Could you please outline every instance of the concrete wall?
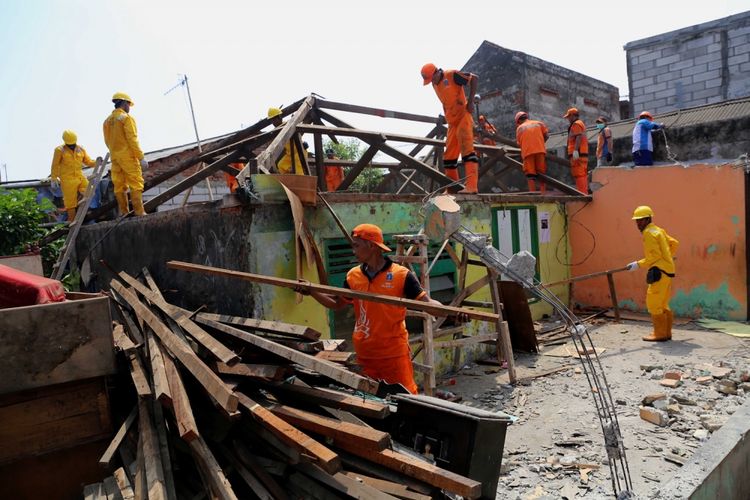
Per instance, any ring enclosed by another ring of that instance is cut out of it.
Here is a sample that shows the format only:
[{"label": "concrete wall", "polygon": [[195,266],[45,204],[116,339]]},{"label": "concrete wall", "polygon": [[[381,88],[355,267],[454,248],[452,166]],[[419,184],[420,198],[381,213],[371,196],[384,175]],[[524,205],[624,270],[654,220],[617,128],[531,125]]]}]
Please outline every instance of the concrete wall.
[{"label": "concrete wall", "polygon": [[[746,249],[744,171],[727,166],[694,165],[687,169],[675,166],[641,167],[633,169],[615,167],[595,169],[592,179],[602,185],[589,204],[571,203],[569,226],[574,276],[621,267],[643,256],[642,239],[631,216],[636,205],[650,205],[655,213],[654,222],[680,241],[677,257],[677,276],[673,281],[672,308],[678,316],[744,320],[747,316]],[[645,312],[645,270],[615,274],[616,290],[620,307]],[[573,302],[600,307],[612,306],[606,278],[602,277],[576,283],[573,288]]]},{"label": "concrete wall", "polygon": [[725,18],[632,42],[625,45],[628,69],[631,109],[635,114],[645,109],[657,113],[708,104],[750,95],[750,11]]},{"label": "concrete wall", "polygon": [[[104,241],[91,252],[92,269],[97,273],[96,285],[104,288],[111,278],[109,271],[98,263],[103,257],[112,268],[137,274],[143,266],[148,266],[168,300],[192,309],[206,303],[208,310],[307,325],[320,331],[327,337],[331,336],[328,311],[308,296],[297,305],[293,290],[213,277],[206,275],[167,270],[164,263],[172,259],[294,279],[296,266],[291,212],[288,203],[268,203],[223,211],[217,203],[208,203],[127,220],[118,224],[102,223],[82,228],[77,247],[80,262],[91,247],[110,230]],[[346,226],[351,228],[363,221],[375,222],[387,233],[416,234],[421,227],[420,202],[406,201],[379,201],[363,197],[363,202],[332,202],[333,207]],[[565,230],[566,218],[564,205],[550,203],[536,205],[537,213],[549,213],[549,237],[539,243],[539,269],[543,281],[554,281],[568,277],[567,262],[569,247]],[[513,204],[466,202],[462,204],[465,226],[474,232],[492,234],[492,213],[494,208],[517,206]],[[343,237],[327,210],[320,206],[306,209],[305,217],[321,253],[326,239]],[[532,304],[532,315],[537,318],[551,312],[551,307],[543,303]],[[468,284],[481,277],[485,269],[471,266],[467,280]],[[438,358],[438,367],[449,367],[451,350],[444,350]],[[470,298],[476,301],[490,301],[489,292],[485,287]],[[304,265],[304,278],[318,283],[317,271]],[[489,326],[473,322],[466,327],[469,332],[485,332]],[[482,346],[464,356],[472,357],[489,348]],[[562,299],[568,301],[567,291],[563,291]]]},{"label": "concrete wall", "polygon": [[524,53],[504,48],[485,40],[464,66],[463,70],[475,73],[480,77],[478,91],[483,97],[480,103],[480,112],[486,115],[504,136],[515,137],[514,115],[517,111],[526,110],[532,117],[546,122],[552,132],[567,130],[568,122],[561,117],[570,106],[577,106],[581,112],[583,120],[593,123],[597,116],[603,115],[613,120],[619,119],[619,90],[614,86]]}]

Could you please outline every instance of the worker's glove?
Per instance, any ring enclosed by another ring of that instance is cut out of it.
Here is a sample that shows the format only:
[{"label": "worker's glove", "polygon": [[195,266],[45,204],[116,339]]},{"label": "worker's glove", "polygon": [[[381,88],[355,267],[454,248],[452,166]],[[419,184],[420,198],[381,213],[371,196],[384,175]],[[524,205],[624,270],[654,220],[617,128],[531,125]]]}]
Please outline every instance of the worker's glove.
[{"label": "worker's glove", "polygon": [[606,156],[606,161],[608,162],[612,162],[613,158],[612,154],[610,153],[609,152]]},{"label": "worker's glove", "polygon": [[140,165],[142,169],[147,169],[149,165],[146,159],[145,158],[140,160]]},{"label": "worker's glove", "polygon": [[639,266],[637,261],[636,261],[629,263],[627,266],[627,270],[632,272],[633,271],[637,270]]},{"label": "worker's glove", "polygon": [[579,152],[577,150],[572,153],[572,157],[574,160],[578,160],[580,156]]},{"label": "worker's glove", "polygon": [[60,183],[59,179],[51,179],[50,187],[54,190],[56,190],[60,188]]}]

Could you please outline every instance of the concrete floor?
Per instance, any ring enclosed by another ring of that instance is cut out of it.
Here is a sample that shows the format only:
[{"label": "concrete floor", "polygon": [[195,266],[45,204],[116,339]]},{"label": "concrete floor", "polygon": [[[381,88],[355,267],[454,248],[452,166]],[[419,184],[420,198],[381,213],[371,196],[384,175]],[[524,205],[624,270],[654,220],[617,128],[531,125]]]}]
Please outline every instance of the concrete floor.
[{"label": "concrete floor", "polygon": [[[689,324],[674,330],[672,342],[653,344],[639,339],[650,332],[650,324],[639,322],[607,322],[590,328],[593,341],[598,350],[613,397],[617,404],[619,422],[624,438],[634,491],[642,498],[657,497],[659,488],[678,471],[680,466],[665,459],[665,455],[672,454],[687,460],[703,442],[692,435],[702,428],[720,426],[745,400],[746,392],[740,389],[737,395],[725,395],[716,391],[716,379],[705,385],[698,384],[694,378],[706,374],[704,364],[716,366],[723,364],[735,369],[729,377],[739,379],[740,373],[750,371],[750,342],[723,333],[701,330]],[[612,498],[612,490],[601,431],[586,378],[573,368],[546,377],[533,379],[529,385],[509,386],[506,372],[484,373],[493,369],[489,366],[473,365],[464,368],[454,377],[455,385],[441,387],[463,397],[463,404],[501,411],[517,416],[519,420],[508,431],[497,498],[522,499],[558,498]],[[640,418],[639,411],[643,397],[655,393],[664,393],[671,397],[687,398],[689,404],[680,404],[668,427],[659,427]],[[581,364],[576,358],[521,354],[516,357],[519,378],[531,376],[557,367]],[[650,372],[641,369],[642,365],[659,366],[664,370],[677,369],[688,377],[679,388],[671,389],[659,385],[662,373],[658,367]],[[561,466],[566,463],[597,464],[601,467],[589,472],[587,483],[578,466]]]}]

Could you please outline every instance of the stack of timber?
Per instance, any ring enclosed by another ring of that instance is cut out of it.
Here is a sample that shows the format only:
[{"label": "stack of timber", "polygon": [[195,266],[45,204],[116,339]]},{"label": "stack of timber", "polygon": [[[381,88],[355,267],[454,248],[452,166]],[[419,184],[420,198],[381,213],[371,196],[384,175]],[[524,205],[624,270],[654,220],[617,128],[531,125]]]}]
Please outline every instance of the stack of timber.
[{"label": "stack of timber", "polygon": [[440,468],[418,454],[400,452],[388,434],[371,425],[386,418],[392,410],[386,401],[370,396],[378,390],[377,382],[347,369],[353,355],[342,350],[346,346],[340,341],[321,341],[319,333],[309,328],[280,322],[188,311],[166,302],[145,268],[142,281],[122,272],[110,285],[120,320],[113,330],[114,344],[129,367],[133,387],[119,387],[123,400],[130,394],[132,408],[99,461],[113,476],[84,488],[84,499],[262,498],[267,499],[318,498],[426,499],[441,497],[445,492],[465,498],[478,498],[481,493],[481,483]]}]

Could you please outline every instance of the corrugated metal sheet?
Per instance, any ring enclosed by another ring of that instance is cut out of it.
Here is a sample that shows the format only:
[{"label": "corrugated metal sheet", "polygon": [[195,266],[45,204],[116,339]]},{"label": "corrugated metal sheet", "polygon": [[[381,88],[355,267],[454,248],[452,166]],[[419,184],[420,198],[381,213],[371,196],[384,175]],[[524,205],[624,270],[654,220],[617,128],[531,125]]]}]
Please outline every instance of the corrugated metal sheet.
[{"label": "corrugated metal sheet", "polygon": [[[654,115],[654,121],[664,123],[669,127],[685,127],[720,121],[737,119],[750,116],[750,97],[713,104]],[[608,124],[615,139],[630,136],[637,119],[629,119]],[[547,144],[547,149],[555,149],[565,146],[567,133],[562,133],[551,134]],[[589,141],[595,140],[597,131],[594,126],[587,129]]]}]

